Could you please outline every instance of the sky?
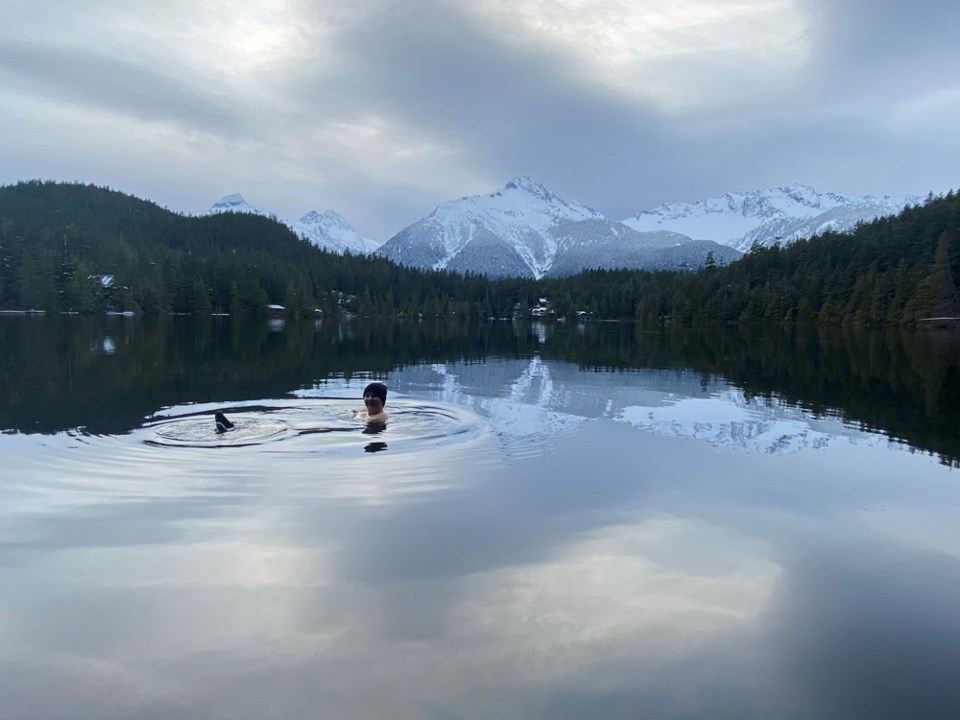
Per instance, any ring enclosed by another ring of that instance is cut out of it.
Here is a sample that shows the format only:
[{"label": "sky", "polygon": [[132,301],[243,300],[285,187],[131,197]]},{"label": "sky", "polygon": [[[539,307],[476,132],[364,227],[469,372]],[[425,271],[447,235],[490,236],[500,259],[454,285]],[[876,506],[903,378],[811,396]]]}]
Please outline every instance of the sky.
[{"label": "sky", "polygon": [[952,0],[413,0],[137,1],[5,0],[0,33],[0,184],[36,178],[103,184],[185,213],[200,213],[225,194],[241,193],[250,204],[294,220],[310,210],[335,209],[365,236],[383,241],[450,199],[495,191],[517,175],[532,176],[557,193],[619,220],[667,201],[692,201],[736,191],[805,182],[823,192],[905,195],[945,192],[960,185],[960,4]]}]

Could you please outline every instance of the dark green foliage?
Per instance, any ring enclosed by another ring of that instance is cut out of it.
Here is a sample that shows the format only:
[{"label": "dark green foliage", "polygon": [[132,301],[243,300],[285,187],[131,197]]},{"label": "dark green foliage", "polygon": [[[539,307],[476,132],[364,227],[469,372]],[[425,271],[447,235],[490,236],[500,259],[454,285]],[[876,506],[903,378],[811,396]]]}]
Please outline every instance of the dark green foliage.
[{"label": "dark green foliage", "polygon": [[[321,251],[277,221],[252,214],[225,214],[206,217],[185,217],[117,191],[85,185],[33,181],[0,188],[0,309],[36,309],[87,313],[131,309],[153,314],[169,312],[207,314],[217,312],[263,313],[268,302],[285,305],[289,314],[310,315],[318,309],[339,313],[341,294],[362,297],[363,314],[394,315],[401,311],[437,314],[465,313],[478,304],[490,282],[480,277],[404,269],[384,259],[340,255]],[[100,281],[105,276],[113,276],[109,284]]]},{"label": "dark green foliage", "polygon": [[960,198],[953,191],[942,197],[931,197],[924,206],[908,207],[902,214],[861,225],[851,234],[828,233],[786,246],[756,247],[739,261],[724,266],[709,264],[698,274],[666,273],[588,272],[540,291],[556,299],[565,311],[578,304],[614,319],[630,315],[643,324],[666,322],[688,325],[693,324],[808,322],[867,325],[918,323],[928,318],[955,317],[959,311],[956,286],[960,275]]},{"label": "dark green foliage", "polygon": [[[755,248],[739,261],[724,266],[708,260],[700,274],[594,269],[569,278],[537,281],[517,278],[492,281],[471,273],[435,272],[402,267],[382,258],[323,252],[273,219],[243,213],[189,218],[107,188],[35,181],[0,188],[0,309],[72,310],[83,313],[128,309],[145,313],[264,313],[267,303],[284,304],[291,315],[350,312],[363,316],[418,315],[463,318],[509,317],[516,312],[524,315],[545,296],[555,317],[576,317],[583,312],[596,319],[636,320],[642,323],[699,324],[809,322],[868,325],[917,323],[931,317],[952,317],[958,312],[956,287],[960,276],[960,199],[953,191],[891,217],[860,225],[852,234],[827,233],[786,247]],[[109,285],[97,279],[110,275]]]}]

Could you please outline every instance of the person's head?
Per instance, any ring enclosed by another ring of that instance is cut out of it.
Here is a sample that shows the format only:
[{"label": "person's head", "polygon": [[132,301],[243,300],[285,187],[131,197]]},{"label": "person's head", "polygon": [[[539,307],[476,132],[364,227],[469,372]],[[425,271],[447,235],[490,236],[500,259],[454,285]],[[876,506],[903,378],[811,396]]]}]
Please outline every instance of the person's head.
[{"label": "person's head", "polygon": [[386,402],[387,392],[387,386],[379,382],[374,382],[367,385],[363,392],[363,400],[369,415],[379,415],[383,410]]}]

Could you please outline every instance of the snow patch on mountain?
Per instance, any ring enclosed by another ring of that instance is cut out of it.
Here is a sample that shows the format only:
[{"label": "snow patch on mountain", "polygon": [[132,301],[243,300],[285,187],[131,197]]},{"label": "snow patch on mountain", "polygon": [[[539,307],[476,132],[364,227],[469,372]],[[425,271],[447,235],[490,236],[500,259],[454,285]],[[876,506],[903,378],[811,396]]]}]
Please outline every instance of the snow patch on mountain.
[{"label": "snow patch on mountain", "polygon": [[380,243],[365,237],[359,233],[339,214],[329,209],[322,213],[312,210],[296,221],[287,220],[252,206],[239,193],[225,196],[213,204],[205,214],[210,215],[225,212],[250,213],[272,218],[284,224],[299,236],[305,237],[313,244],[322,249],[339,253],[349,252],[353,254],[369,254],[380,248]]},{"label": "snow patch on mountain", "polygon": [[557,258],[547,274],[552,277],[561,277],[578,273],[587,268],[618,269],[677,269],[696,270],[702,267],[708,254],[712,252],[716,262],[728,263],[740,258],[741,253],[731,248],[709,241],[692,241],[689,237],[669,231],[638,232],[619,222],[606,219],[591,219],[560,225],[555,231],[558,247]]},{"label": "snow patch on mountain", "polygon": [[755,244],[768,246],[780,241],[785,242],[807,238],[826,230],[844,231],[851,230],[860,222],[867,222],[879,217],[898,213],[907,205],[922,202],[918,197],[867,196],[859,197],[832,192],[820,193],[808,185],[794,184],[788,186],[745,192],[728,193],[718,197],[692,202],[666,203],[628,218],[622,222],[637,231],[669,230],[697,239],[710,240],[745,252]]}]

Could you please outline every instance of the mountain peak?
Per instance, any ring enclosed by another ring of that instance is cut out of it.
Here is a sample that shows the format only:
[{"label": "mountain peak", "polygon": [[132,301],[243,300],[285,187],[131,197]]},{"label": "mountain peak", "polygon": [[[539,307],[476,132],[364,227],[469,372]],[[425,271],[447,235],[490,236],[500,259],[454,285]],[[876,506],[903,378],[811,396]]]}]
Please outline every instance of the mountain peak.
[{"label": "mountain peak", "polygon": [[377,249],[380,244],[361,235],[351,226],[347,220],[333,210],[326,210],[321,213],[314,209],[307,213],[296,223],[292,224],[293,229],[299,234],[307,236],[309,240],[319,247],[336,252],[348,252],[367,254]]},{"label": "mountain peak", "polygon": [[820,208],[822,197],[813,187],[798,183],[794,183],[789,185],[779,188],[785,195],[794,201],[802,205],[815,208]]},{"label": "mountain peak", "polygon": [[555,194],[539,181],[529,176],[518,176],[509,181],[505,186],[506,190],[515,189],[522,190],[542,199],[555,198]]},{"label": "mountain peak", "polygon": [[211,208],[212,211],[233,210],[253,210],[252,208],[239,193],[232,193],[224,196],[213,204]]},{"label": "mountain peak", "polygon": [[310,211],[300,218],[300,222],[306,224],[312,224],[321,223],[341,227],[350,227],[349,223],[337,212],[328,209],[321,213],[315,210]]}]

